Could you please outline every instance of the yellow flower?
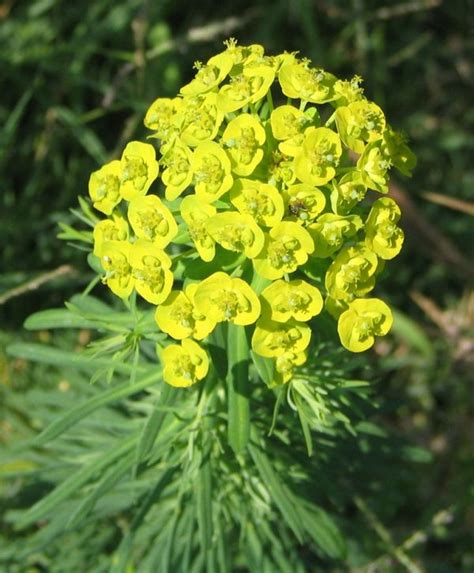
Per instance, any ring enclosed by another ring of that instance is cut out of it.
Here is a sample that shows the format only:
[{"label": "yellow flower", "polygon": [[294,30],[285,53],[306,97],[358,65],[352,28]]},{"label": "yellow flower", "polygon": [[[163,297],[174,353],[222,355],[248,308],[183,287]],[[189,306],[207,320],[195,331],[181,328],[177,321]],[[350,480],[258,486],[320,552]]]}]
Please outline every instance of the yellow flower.
[{"label": "yellow flower", "polygon": [[356,75],[350,80],[337,80],[334,85],[335,96],[335,100],[334,104],[337,106],[346,106],[351,103],[362,100],[364,97],[363,93],[364,89],[359,86],[362,82],[362,78]]},{"label": "yellow flower", "polygon": [[177,97],[173,98],[158,98],[152,103],[146,114],[144,121],[144,125],[149,129],[155,131],[155,136],[165,142],[170,140],[178,131],[176,120],[177,115],[183,104],[182,98]]},{"label": "yellow flower", "polygon": [[273,280],[281,278],[287,273],[291,273],[295,271],[297,267],[306,263],[309,254],[313,252],[314,248],[314,243],[309,233],[302,227],[298,224],[293,222],[282,222],[271,229],[269,233],[265,238],[265,244],[260,254],[253,262],[256,271],[260,276]]},{"label": "yellow flower", "polygon": [[136,141],[132,141],[126,147],[122,155],[121,162],[120,187],[120,194],[124,199],[129,200],[135,197],[145,195],[153,182],[157,178],[159,169],[154,147],[149,144]]},{"label": "yellow flower", "polygon": [[229,55],[224,52],[210,58],[204,66],[197,61],[195,65],[197,72],[193,80],[181,88],[180,93],[186,96],[192,95],[196,95],[208,92],[219,85],[227,76],[233,65],[233,60]]},{"label": "yellow flower", "polygon": [[246,63],[250,58],[255,57],[262,57],[264,54],[264,49],[262,45],[258,44],[253,44],[249,46],[239,46],[234,38],[229,38],[231,39],[225,41],[226,50],[222,53],[230,56],[233,60],[234,66],[242,65]]},{"label": "yellow flower", "polygon": [[231,251],[242,252],[249,258],[254,259],[261,251],[265,241],[265,237],[263,231],[257,224],[251,215],[246,215],[232,211],[226,211],[215,215],[208,219],[206,225],[208,231],[212,238],[226,249]]},{"label": "yellow flower", "polygon": [[268,172],[268,183],[277,186],[287,186],[291,185],[295,182],[296,176],[294,172],[294,161],[292,157],[288,157],[277,150],[274,150],[268,158],[268,162],[267,166]]},{"label": "yellow flower", "polygon": [[392,163],[404,176],[411,176],[412,171],[416,165],[417,161],[416,157],[406,144],[406,138],[404,134],[395,131],[387,127],[383,134],[383,138],[385,153],[389,156]]},{"label": "yellow flower", "polygon": [[301,61],[296,63],[290,63],[281,67],[278,78],[283,92],[288,98],[295,98],[314,103],[327,103],[335,98],[334,85],[336,78],[331,74],[321,69],[310,68],[307,61]]},{"label": "yellow flower", "polygon": [[191,165],[194,175],[195,191],[197,196],[204,202],[212,202],[218,199],[231,188],[233,182],[233,178],[231,174],[231,162],[225,151],[216,142],[207,142],[199,145],[194,152]]},{"label": "yellow flower", "polygon": [[274,109],[271,114],[270,121],[273,135],[277,140],[282,141],[288,140],[301,134],[307,126],[309,118],[305,114],[304,112],[291,105],[281,105]]},{"label": "yellow flower", "polygon": [[121,162],[118,160],[114,160],[101,167],[100,169],[92,173],[89,180],[89,194],[93,202],[94,208],[107,215],[110,215],[117,204],[121,201],[120,186]]},{"label": "yellow flower", "polygon": [[364,100],[351,103],[347,106],[339,107],[335,113],[336,124],[340,136],[345,145],[357,153],[362,153],[365,147],[366,142],[374,141],[381,138],[383,132],[386,126],[385,117],[381,109],[375,103]]},{"label": "yellow flower", "polygon": [[261,356],[266,357],[278,357],[283,355],[288,352],[296,354],[302,353],[308,347],[311,337],[311,328],[305,324],[291,320],[285,323],[272,321],[267,318],[260,318],[257,322],[252,339],[252,347],[255,352]]},{"label": "yellow flower", "polygon": [[106,219],[99,222],[95,225],[93,233],[94,245],[93,254],[100,257],[101,248],[104,243],[111,241],[128,241],[129,235],[129,228],[125,219],[120,214],[114,214],[112,219]]},{"label": "yellow flower", "polygon": [[305,322],[309,320],[320,313],[323,307],[323,300],[320,292],[317,288],[302,280],[295,280],[291,281],[277,280],[263,290],[261,297],[266,304],[262,306],[262,310],[268,313],[269,318],[278,322],[286,322],[292,318],[298,321]]},{"label": "yellow flower", "polygon": [[190,149],[179,140],[174,141],[162,147],[161,151],[163,155],[161,162],[166,166],[161,178],[166,187],[165,196],[167,200],[172,201],[181,195],[182,192],[191,184],[193,175],[191,164],[192,160],[192,153]]},{"label": "yellow flower", "polygon": [[246,176],[251,175],[262,159],[264,155],[262,147],[266,137],[264,128],[257,117],[247,114],[242,114],[230,121],[225,130],[222,137],[223,144],[228,151],[231,158],[232,168],[233,172],[240,176]]},{"label": "yellow flower", "polygon": [[217,96],[217,105],[221,111],[227,114],[238,110],[249,104],[257,102],[265,96],[274,80],[275,76],[275,71],[271,66],[259,64],[249,67],[245,67],[240,74],[231,77],[230,82],[222,87]]},{"label": "yellow flower", "polygon": [[207,203],[203,203],[199,198],[194,195],[189,195],[182,200],[180,207],[181,215],[188,228],[189,234],[202,260],[208,262],[214,259],[215,253],[215,242],[209,233],[207,226],[207,222],[209,218],[216,214],[216,208]]},{"label": "yellow flower", "polygon": [[103,279],[112,292],[121,298],[128,298],[134,287],[135,282],[129,258],[131,248],[131,244],[125,241],[110,241],[102,245],[100,261],[102,266],[106,273]]},{"label": "yellow flower", "polygon": [[311,126],[305,132],[302,147],[300,152],[295,158],[295,173],[297,178],[302,182],[307,184],[316,186],[325,184],[335,176],[335,168],[338,164],[342,151],[342,146],[339,136],[329,128],[323,127],[316,128]]},{"label": "yellow flower", "polygon": [[261,309],[259,300],[256,294],[246,282],[238,278],[233,278],[222,272],[216,272],[199,284],[194,294],[194,301],[197,308],[203,315],[216,322],[229,321],[237,325],[246,325],[254,323],[260,314]]},{"label": "yellow flower", "polygon": [[237,179],[234,184],[230,192],[230,199],[232,203],[242,214],[251,215],[258,224],[271,227],[281,221],[284,211],[284,205],[282,197],[276,188],[272,185],[263,183],[259,181],[250,179]]},{"label": "yellow flower", "polygon": [[171,265],[171,261],[166,253],[154,244],[144,240],[140,239],[133,244],[129,254],[129,261],[133,270],[133,276],[135,280],[135,289],[144,299],[153,304],[160,304],[166,299],[171,291],[173,283],[173,274],[170,269]]},{"label": "yellow flower", "polygon": [[150,195],[143,197],[138,197],[130,202],[128,210],[128,218],[133,229],[137,237],[153,242],[159,248],[164,249],[172,240],[176,236],[178,229],[177,225],[170,211],[156,195]]},{"label": "yellow flower", "polygon": [[378,139],[377,141],[367,144],[357,163],[357,168],[360,170],[364,184],[370,189],[383,193],[388,193],[389,170],[392,164],[392,160],[388,154],[385,145],[384,147]]},{"label": "yellow flower", "polygon": [[163,378],[166,383],[175,387],[188,387],[205,378],[209,369],[209,359],[206,353],[197,343],[190,339],[184,339],[180,345],[172,344],[163,349],[161,353],[161,360],[163,364]]},{"label": "yellow flower", "polygon": [[331,206],[335,214],[344,215],[350,212],[354,206],[364,199],[367,189],[360,171],[354,169],[345,174],[339,181],[333,180],[333,186],[330,197],[331,201]]},{"label": "yellow flower", "polygon": [[338,331],[342,345],[349,350],[353,352],[361,352],[366,350],[373,346],[375,336],[383,336],[387,334],[392,326],[393,320],[392,314],[390,308],[381,300],[374,298],[357,299],[349,303],[347,310],[340,315],[338,322]]},{"label": "yellow flower", "polygon": [[315,246],[313,256],[323,258],[329,257],[341,248],[347,239],[354,236],[357,232],[363,226],[362,221],[357,215],[352,215],[344,216],[328,213],[319,217],[317,221],[309,225],[308,229],[313,239]]},{"label": "yellow flower", "polygon": [[326,199],[322,191],[307,184],[290,185],[284,193],[285,200],[287,207],[288,218],[293,221],[304,223],[314,220],[323,210],[326,204]]},{"label": "yellow flower", "polygon": [[191,284],[186,287],[184,291],[172,291],[165,302],[156,308],[155,319],[160,329],[174,338],[178,340],[191,337],[200,340],[209,335],[215,327],[216,322],[205,315],[198,310],[194,302],[195,293],[198,286],[197,284]]},{"label": "yellow flower", "polygon": [[293,373],[295,366],[299,366],[305,363],[307,358],[306,352],[302,352],[296,353],[289,351],[275,358],[275,368],[273,384],[272,386],[278,386],[287,383],[293,377]]},{"label": "yellow flower", "polygon": [[366,236],[365,241],[368,247],[373,251],[381,258],[386,260],[394,258],[400,251],[403,243],[404,237],[403,231],[396,225],[401,215],[399,207],[393,199],[387,198],[380,198],[373,204],[370,212],[365,224]]},{"label": "yellow flower", "polygon": [[375,274],[378,263],[377,256],[363,244],[358,244],[354,246],[347,246],[340,251],[326,273],[325,284],[329,296],[335,299],[348,302],[359,296],[363,296],[372,290],[375,284]]},{"label": "yellow flower", "polygon": [[213,140],[217,134],[224,117],[223,113],[216,107],[216,93],[210,93],[203,96],[198,96],[185,99],[179,115],[180,132],[180,136],[183,143],[191,147],[195,147],[202,143]]}]

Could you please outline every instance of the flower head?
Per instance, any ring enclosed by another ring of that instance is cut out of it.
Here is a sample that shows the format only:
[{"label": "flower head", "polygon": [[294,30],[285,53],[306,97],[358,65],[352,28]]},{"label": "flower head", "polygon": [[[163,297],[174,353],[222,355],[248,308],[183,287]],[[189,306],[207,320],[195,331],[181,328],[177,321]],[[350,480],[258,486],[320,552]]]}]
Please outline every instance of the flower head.
[{"label": "flower head", "polygon": [[153,304],[160,304],[167,298],[172,288],[173,282],[173,274],[170,269],[171,265],[171,261],[166,253],[155,244],[141,239],[139,239],[131,245],[129,256],[129,261],[132,267],[132,273],[135,281],[134,285],[136,290],[144,299]]},{"label": "flower head", "polygon": [[121,164],[120,160],[115,160],[106,164],[96,171],[91,174],[89,181],[89,194],[92,200],[94,208],[103,213],[109,216],[122,198],[120,192],[120,186]]},{"label": "flower head", "polygon": [[135,285],[135,281],[132,267],[130,263],[130,256],[131,244],[125,241],[111,241],[102,244],[100,251],[101,254],[100,259],[101,265],[105,272],[103,280],[114,294],[122,298],[128,298],[132,291]]},{"label": "flower head", "polygon": [[266,318],[260,318],[257,323],[252,339],[252,348],[258,354],[265,357],[278,357],[283,355],[288,352],[298,354],[304,351],[309,344],[311,337],[311,328],[305,324],[291,320],[284,323],[276,322]]},{"label": "flower head", "polygon": [[165,248],[175,236],[178,228],[176,222],[168,208],[164,204],[155,194],[143,197],[139,197],[130,201],[128,211],[128,219],[137,237],[151,242],[161,248]]},{"label": "flower head", "polygon": [[403,243],[404,237],[403,231],[396,225],[400,217],[400,210],[394,199],[383,197],[374,202],[365,224],[366,237],[365,241],[368,247],[377,254],[380,258],[388,260],[394,258],[400,251]]},{"label": "flower head", "polygon": [[295,159],[295,173],[297,178],[303,183],[310,185],[316,186],[325,184],[335,177],[337,166],[342,153],[342,148],[339,136],[333,131],[325,127],[310,127],[305,132],[304,138],[301,149]]},{"label": "flower head", "polygon": [[250,176],[262,159],[264,154],[262,147],[266,137],[264,128],[261,123],[256,117],[249,114],[241,114],[229,122],[223,134],[222,138],[224,145],[230,156],[232,164],[232,170],[236,175],[243,176]]},{"label": "flower head", "polygon": [[263,308],[272,320],[278,322],[286,322],[291,319],[303,322],[307,321],[320,313],[323,307],[323,301],[321,293],[317,288],[305,281],[300,279],[291,281],[277,280],[263,290],[261,297],[266,304]]}]

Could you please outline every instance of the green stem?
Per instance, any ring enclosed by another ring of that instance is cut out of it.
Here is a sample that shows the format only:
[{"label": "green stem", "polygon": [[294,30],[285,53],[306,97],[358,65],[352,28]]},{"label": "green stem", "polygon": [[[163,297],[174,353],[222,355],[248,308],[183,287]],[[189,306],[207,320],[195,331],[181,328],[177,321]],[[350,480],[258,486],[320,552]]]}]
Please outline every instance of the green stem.
[{"label": "green stem", "polygon": [[248,344],[244,327],[229,323],[228,328],[227,346],[228,360],[227,389],[228,387],[228,440],[231,447],[236,454],[242,453],[248,444],[250,433],[250,419],[249,396],[250,389],[249,378],[249,351]]}]

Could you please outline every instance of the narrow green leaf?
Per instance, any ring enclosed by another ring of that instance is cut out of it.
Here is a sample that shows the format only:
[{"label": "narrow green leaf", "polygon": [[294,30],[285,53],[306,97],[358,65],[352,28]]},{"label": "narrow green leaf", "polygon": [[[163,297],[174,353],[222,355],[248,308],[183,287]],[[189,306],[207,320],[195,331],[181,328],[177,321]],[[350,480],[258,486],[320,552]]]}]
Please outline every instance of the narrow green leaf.
[{"label": "narrow green leaf", "polygon": [[155,408],[149,417],[144,427],[139,439],[136,452],[134,473],[136,474],[137,469],[139,465],[148,455],[151,451],[155,442],[157,436],[163,424],[165,418],[169,411],[162,407],[170,404],[175,396],[172,387],[167,384],[163,384],[158,406],[160,408]]},{"label": "narrow green leaf", "polygon": [[249,396],[250,389],[249,378],[249,352],[247,339],[244,327],[229,323],[228,328],[228,374],[227,378],[228,398],[228,437],[229,443],[236,454],[241,453],[246,447],[248,443],[250,435],[250,419]]},{"label": "narrow green leaf", "polygon": [[72,426],[99,408],[118,400],[136,393],[161,380],[161,373],[155,368],[153,372],[144,376],[133,384],[127,382],[117,387],[105,391],[68,411],[62,416],[53,421],[50,425],[37,436],[33,441],[35,445],[43,445],[60,435]]},{"label": "narrow green leaf", "polygon": [[81,317],[67,309],[51,309],[37,312],[27,318],[23,326],[28,330],[33,330],[72,328],[97,328],[97,326],[91,321]]},{"label": "narrow green leaf", "polygon": [[[197,519],[201,546],[203,551],[209,556],[212,546],[212,514],[213,510],[212,505],[211,482],[211,473],[208,455],[206,455],[202,461],[199,473],[199,480],[197,484]],[[212,567],[207,567],[208,570]]]},{"label": "narrow green leaf", "polygon": [[295,496],[296,505],[303,526],[316,544],[326,555],[334,559],[340,559],[346,556],[346,545],[344,539],[335,523],[326,511],[319,507],[313,505],[309,508],[303,506]]},{"label": "narrow green leaf", "polygon": [[85,497],[76,510],[71,516],[66,525],[66,528],[71,528],[79,524],[93,509],[98,500],[108,492],[122,477],[132,467],[134,460],[134,452],[132,451],[117,462],[105,475],[90,494]]},{"label": "narrow green leaf", "polygon": [[129,452],[135,444],[136,438],[132,437],[127,440],[119,447],[104,455],[99,457],[92,463],[86,465],[75,472],[58,486],[48,495],[42,499],[20,517],[16,523],[17,528],[22,528],[45,517],[60,503],[76,494],[79,489],[91,478],[116,460],[121,458]]},{"label": "narrow green leaf", "polygon": [[273,359],[260,356],[252,351],[250,351],[250,356],[259,376],[266,385],[269,386],[274,382],[274,376],[275,362]]},{"label": "narrow green leaf", "polygon": [[[89,370],[96,371],[101,368],[109,368],[113,366],[118,373],[129,374],[133,369],[133,365],[118,362],[114,364],[109,358],[94,357],[84,352],[79,352],[67,351],[43,344],[37,343],[25,343],[21,342],[12,344],[7,347],[7,353],[13,356],[23,358],[30,361],[43,363],[65,367],[83,368]],[[141,365],[139,372],[146,372],[149,368]]]},{"label": "narrow green leaf", "polygon": [[263,482],[268,488],[273,500],[297,538],[301,544],[304,537],[299,514],[289,493],[287,488],[281,481],[278,475],[275,471],[269,459],[262,449],[250,443],[249,448],[250,453],[256,465]]}]

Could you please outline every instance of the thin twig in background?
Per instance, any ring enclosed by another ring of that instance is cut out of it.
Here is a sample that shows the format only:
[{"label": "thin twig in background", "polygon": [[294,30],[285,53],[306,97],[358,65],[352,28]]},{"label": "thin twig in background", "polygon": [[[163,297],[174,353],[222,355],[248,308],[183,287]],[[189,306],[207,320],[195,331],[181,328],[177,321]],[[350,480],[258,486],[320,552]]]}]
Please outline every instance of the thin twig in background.
[{"label": "thin twig in background", "polygon": [[470,215],[474,215],[474,204],[457,198],[451,197],[437,193],[427,192],[422,194],[423,198],[434,203],[445,206],[451,209]]},{"label": "thin twig in background", "polygon": [[29,292],[36,290],[41,286],[58,278],[71,277],[77,274],[77,271],[70,265],[61,265],[61,266],[51,271],[46,272],[33,279],[30,280],[25,283],[7,291],[0,296],[0,305],[4,304],[9,300],[17,297]]}]

